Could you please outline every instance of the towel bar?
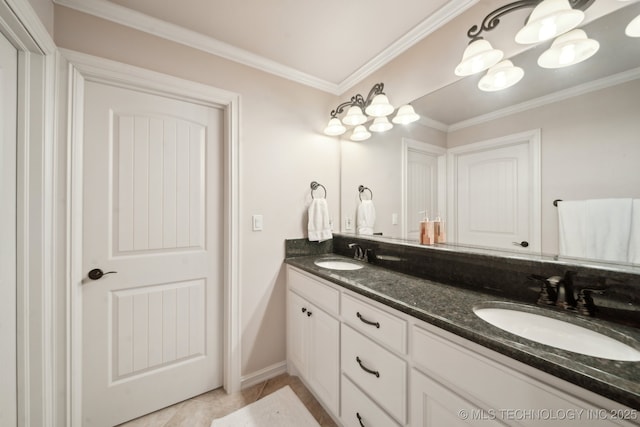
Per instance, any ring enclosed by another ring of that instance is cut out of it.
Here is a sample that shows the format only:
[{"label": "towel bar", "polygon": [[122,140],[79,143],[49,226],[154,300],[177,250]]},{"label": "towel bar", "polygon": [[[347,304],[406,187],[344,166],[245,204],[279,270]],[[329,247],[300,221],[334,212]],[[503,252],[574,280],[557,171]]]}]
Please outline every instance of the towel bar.
[{"label": "towel bar", "polygon": [[313,192],[319,188],[317,187],[321,187],[324,191],[324,198],[326,198],[327,192],[325,187],[321,184],[315,181],[312,181],[310,185],[311,190],[311,194],[312,198],[315,198]]},{"label": "towel bar", "polygon": [[564,201],[561,199],[557,199],[553,201],[553,205],[557,207],[558,206],[558,202]]},{"label": "towel bar", "polygon": [[372,190],[367,187],[360,185],[358,188],[360,201],[362,201],[362,193],[366,190],[368,190],[370,194],[370,199],[368,200],[372,200],[373,198]]}]

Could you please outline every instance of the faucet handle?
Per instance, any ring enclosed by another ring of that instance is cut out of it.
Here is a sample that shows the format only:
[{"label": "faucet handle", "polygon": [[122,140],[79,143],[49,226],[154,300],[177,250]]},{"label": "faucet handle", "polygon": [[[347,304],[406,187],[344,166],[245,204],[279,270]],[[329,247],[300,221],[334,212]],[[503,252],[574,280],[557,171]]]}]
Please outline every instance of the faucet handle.
[{"label": "faucet handle", "polygon": [[604,294],[606,290],[596,289],[589,289],[586,288],[579,290],[578,295],[576,302],[576,310],[581,314],[588,316],[593,316],[597,310],[595,304],[591,295],[593,293],[600,294]]},{"label": "faucet handle", "polygon": [[550,278],[534,274],[532,274],[527,278],[530,280],[536,280],[540,282],[540,291],[537,303],[541,305],[555,305],[557,298],[557,282],[553,282],[549,280]]}]

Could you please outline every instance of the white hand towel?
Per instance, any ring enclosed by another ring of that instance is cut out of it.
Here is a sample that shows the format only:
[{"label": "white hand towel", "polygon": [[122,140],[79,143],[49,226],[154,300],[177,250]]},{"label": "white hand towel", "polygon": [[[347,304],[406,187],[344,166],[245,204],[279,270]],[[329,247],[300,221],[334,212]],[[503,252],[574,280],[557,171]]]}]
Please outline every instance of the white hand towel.
[{"label": "white hand towel", "polygon": [[609,261],[628,262],[630,244],[632,199],[592,199],[580,201],[564,201],[558,203],[559,225],[559,253],[563,256],[586,258]]},{"label": "white hand towel", "polygon": [[562,201],[558,203],[559,227],[559,253],[561,256],[586,258],[586,235],[585,231],[586,221],[586,201],[579,200],[577,201]]},{"label": "white hand towel", "polygon": [[587,225],[586,258],[618,262],[627,262],[631,229],[632,198],[624,199],[605,199],[587,200],[586,207]]},{"label": "white hand towel", "polygon": [[308,210],[308,237],[309,241],[316,241],[321,242],[327,240],[332,239],[332,235],[330,223],[329,211],[326,199],[314,198],[311,203]]},{"label": "white hand towel", "polygon": [[640,264],[640,199],[634,199],[632,203],[631,226],[628,257],[628,262],[636,264]]},{"label": "white hand towel", "polygon": [[375,208],[373,204],[372,200],[362,200],[357,209],[357,230],[358,234],[367,235],[373,235],[374,231],[374,227],[376,218]]}]

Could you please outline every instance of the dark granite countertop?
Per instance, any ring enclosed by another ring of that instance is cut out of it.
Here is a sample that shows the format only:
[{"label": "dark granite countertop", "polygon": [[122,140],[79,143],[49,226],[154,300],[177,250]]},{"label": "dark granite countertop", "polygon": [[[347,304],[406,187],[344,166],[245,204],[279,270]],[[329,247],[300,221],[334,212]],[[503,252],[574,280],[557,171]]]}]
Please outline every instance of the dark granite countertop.
[{"label": "dark granite countertop", "polygon": [[[635,409],[640,409],[640,362],[617,361],[587,356],[551,347],[528,340],[502,330],[478,318],[473,311],[474,306],[489,302],[508,306],[514,302],[506,298],[444,284],[396,272],[363,262],[363,269],[351,271],[333,270],[319,267],[313,262],[321,258],[346,260],[357,262],[352,259],[332,253],[286,258],[286,263],[431,324],[555,376]],[[547,315],[569,321],[578,325],[610,335],[635,346],[640,342],[640,331],[634,328],[626,327],[596,319],[588,318],[537,306],[531,304],[530,309],[534,312],[544,311]]]}]

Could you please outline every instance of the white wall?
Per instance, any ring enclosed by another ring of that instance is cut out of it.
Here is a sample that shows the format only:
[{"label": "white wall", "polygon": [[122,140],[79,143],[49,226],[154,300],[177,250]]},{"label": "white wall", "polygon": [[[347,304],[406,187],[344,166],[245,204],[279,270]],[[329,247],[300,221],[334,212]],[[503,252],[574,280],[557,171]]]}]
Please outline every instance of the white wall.
[{"label": "white wall", "polygon": [[[55,6],[55,41],[58,46],[146,68],[241,94],[240,117],[240,189],[241,229],[240,282],[242,376],[247,376],[285,361],[285,285],[282,265],[285,239],[306,237],[306,208],[310,200],[310,182],[316,180],[327,188],[331,215],[338,219],[339,205],[339,171],[340,157],[338,140],[322,135],[327,112],[336,100],[335,96],[181,45],[60,6]],[[264,218],[264,232],[251,232],[251,214],[262,214]]]}]

